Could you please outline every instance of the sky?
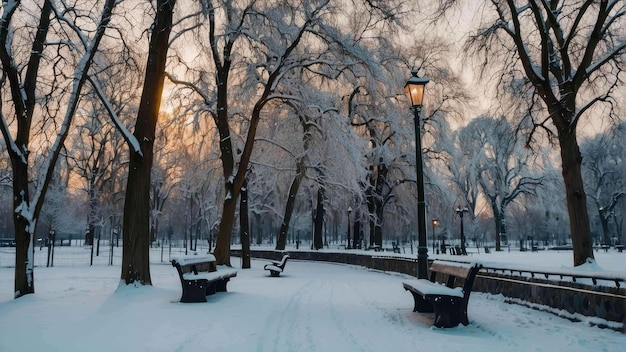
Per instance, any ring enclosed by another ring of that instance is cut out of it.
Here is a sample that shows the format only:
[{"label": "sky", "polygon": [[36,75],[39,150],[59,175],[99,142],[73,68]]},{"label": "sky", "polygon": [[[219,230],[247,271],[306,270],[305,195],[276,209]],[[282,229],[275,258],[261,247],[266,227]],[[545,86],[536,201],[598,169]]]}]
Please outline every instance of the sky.
[{"label": "sky", "polygon": [[[488,351],[625,351],[626,334],[592,326],[585,320],[575,323],[552,314],[505,302],[502,296],[472,292],[468,312],[470,325],[441,330],[432,326],[433,315],[412,312],[413,298],[402,286],[402,281],[411,277],[403,274],[375,271],[351,265],[290,260],[281,276],[273,279],[262,267],[268,261],[252,259],[252,269],[238,270],[238,276],[228,284],[228,292],[211,295],[206,303],[180,304],[181,287],[176,271],[169,263],[153,263],[151,269],[153,287],[119,286],[119,266],[95,265],[36,267],[36,293],[16,300],[12,298],[14,268],[0,267],[0,352],[39,351],[308,351]],[[572,252],[559,252],[474,254],[472,260],[505,261],[567,267]],[[626,253],[598,253],[597,270],[619,270],[626,276]],[[232,263],[237,269],[241,259],[233,257]]]}]

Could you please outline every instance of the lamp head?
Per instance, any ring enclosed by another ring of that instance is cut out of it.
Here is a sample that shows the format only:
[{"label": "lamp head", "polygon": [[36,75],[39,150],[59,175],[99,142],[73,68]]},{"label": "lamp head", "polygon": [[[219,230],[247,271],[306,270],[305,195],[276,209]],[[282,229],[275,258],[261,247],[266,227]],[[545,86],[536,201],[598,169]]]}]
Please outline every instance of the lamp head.
[{"label": "lamp head", "polygon": [[411,104],[414,108],[422,106],[424,90],[424,86],[430,81],[425,77],[417,77],[418,71],[416,68],[411,71],[412,77],[408,79],[407,83],[405,85],[405,93],[411,102]]}]

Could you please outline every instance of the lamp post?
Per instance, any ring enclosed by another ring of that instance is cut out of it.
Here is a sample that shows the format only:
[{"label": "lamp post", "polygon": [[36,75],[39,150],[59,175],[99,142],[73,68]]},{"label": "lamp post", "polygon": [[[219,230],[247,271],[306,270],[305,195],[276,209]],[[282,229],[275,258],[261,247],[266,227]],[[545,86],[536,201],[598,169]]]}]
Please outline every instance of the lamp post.
[{"label": "lamp post", "polygon": [[435,241],[435,227],[439,226],[439,222],[438,219],[434,218],[436,219],[432,219],[432,240],[433,254],[434,254],[436,250]]},{"label": "lamp post", "polygon": [[348,216],[348,227],[347,240],[347,244],[346,249],[351,249],[350,242],[351,238],[350,237],[350,224],[351,222],[350,215],[352,211],[352,209],[350,205],[347,210]]},{"label": "lamp post", "polygon": [[456,208],[456,212],[460,217],[461,221],[460,225],[461,233],[461,249],[462,253],[466,254],[465,239],[463,221],[464,213],[466,213],[469,211],[467,207],[463,207],[463,208],[458,207]]},{"label": "lamp post", "polygon": [[417,212],[418,232],[417,279],[428,279],[428,270],[427,255],[428,249],[426,241],[426,226],[425,203],[422,155],[420,125],[420,114],[422,106],[424,87],[429,81],[426,77],[417,77],[418,71],[415,69],[411,71],[412,77],[410,77],[404,87],[406,95],[410,99],[414,114],[415,143],[416,149],[416,167],[417,189]]}]

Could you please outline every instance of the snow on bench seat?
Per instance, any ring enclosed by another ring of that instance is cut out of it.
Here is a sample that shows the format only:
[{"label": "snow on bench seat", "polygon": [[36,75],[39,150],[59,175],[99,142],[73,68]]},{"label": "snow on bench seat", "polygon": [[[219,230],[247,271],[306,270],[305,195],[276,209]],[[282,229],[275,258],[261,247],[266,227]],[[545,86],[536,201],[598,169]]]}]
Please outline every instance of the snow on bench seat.
[{"label": "snow on bench seat", "polygon": [[230,269],[222,269],[212,272],[201,272],[197,274],[191,273],[187,273],[183,274],[183,279],[188,280],[192,280],[205,279],[209,281],[219,280],[236,276],[238,270]]},{"label": "snow on bench seat", "polygon": [[414,280],[407,280],[402,283],[406,285],[410,286],[424,295],[442,295],[458,297],[463,297],[463,291],[461,287],[449,288],[442,284],[430,281],[426,279],[416,279]]}]

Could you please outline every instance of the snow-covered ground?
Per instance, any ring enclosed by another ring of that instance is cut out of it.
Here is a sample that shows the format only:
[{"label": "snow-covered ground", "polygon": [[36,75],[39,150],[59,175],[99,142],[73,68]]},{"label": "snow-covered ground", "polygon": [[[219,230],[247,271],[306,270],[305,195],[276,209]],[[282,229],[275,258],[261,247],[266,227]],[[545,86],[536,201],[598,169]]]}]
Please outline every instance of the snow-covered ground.
[{"label": "snow-covered ground", "polygon": [[[272,278],[262,268],[266,261],[252,260],[253,269],[241,270],[228,286],[229,292],[209,296],[207,303],[185,304],[178,302],[182,288],[175,270],[170,264],[152,264],[153,287],[119,287],[119,265],[36,267],[36,294],[12,300],[14,268],[0,268],[0,351],[335,351],[507,351],[626,351],[626,335],[612,330],[594,327],[585,322],[575,323],[548,313],[505,303],[503,297],[477,293],[472,294],[469,305],[470,325],[447,329],[432,328],[432,314],[412,313],[413,299],[400,282],[409,276],[392,273],[384,273],[342,264],[290,261],[280,278]],[[475,257],[497,261],[500,256],[512,262],[528,263],[531,258],[534,265],[561,266],[571,261],[571,253],[564,252],[561,264],[557,252],[480,255]],[[599,267],[626,272],[626,253],[597,254]],[[233,258],[232,263],[238,268],[240,258]]]}]

